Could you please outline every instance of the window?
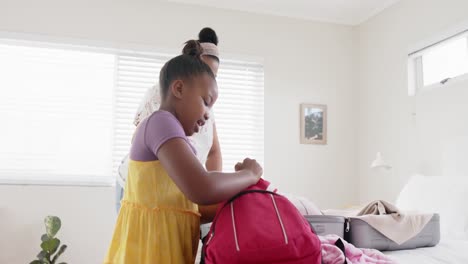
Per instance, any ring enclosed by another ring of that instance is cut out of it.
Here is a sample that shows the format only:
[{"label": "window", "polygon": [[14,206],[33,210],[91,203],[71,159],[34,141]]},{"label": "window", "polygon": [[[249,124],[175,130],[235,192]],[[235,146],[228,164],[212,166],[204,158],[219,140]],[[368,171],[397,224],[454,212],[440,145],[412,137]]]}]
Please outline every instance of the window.
[{"label": "window", "polygon": [[234,165],[240,161],[247,157],[254,158],[263,166],[264,150],[264,75],[263,66],[257,63],[249,63],[238,61],[233,61],[223,60],[217,77],[219,93],[219,98],[213,110],[216,118],[216,124],[223,156],[223,170],[229,171],[234,170]]},{"label": "window", "polygon": [[[105,185],[113,184],[119,163],[128,152],[134,130],[133,119],[137,108],[147,90],[157,82],[159,71],[163,65],[174,54],[145,53],[136,51],[93,49],[73,46],[4,41],[0,40],[0,117],[3,123],[0,133],[0,183],[76,184]],[[234,60],[222,60],[218,75],[219,97],[214,109],[223,155],[225,169],[231,170],[236,162],[248,156],[263,162],[263,68],[261,64]]]},{"label": "window", "polygon": [[410,74],[409,72],[410,84],[410,94],[414,95],[417,91],[421,91],[427,88],[437,86],[441,86],[447,83],[456,80],[468,78],[468,31],[466,31],[438,42],[429,46],[412,53],[409,56]]},{"label": "window", "polygon": [[426,86],[440,82],[445,79],[452,78],[468,73],[468,38],[466,37],[451,40],[438,47],[427,51],[422,57],[423,85]]},{"label": "window", "polygon": [[142,54],[119,52],[116,57],[116,103],[113,152],[113,171],[116,176],[117,170],[122,160],[128,153],[131,145],[131,141],[135,127],[133,123],[136,111],[143,99],[144,95],[148,89],[155,85],[158,81],[159,72],[165,63],[173,56],[161,54]]},{"label": "window", "polygon": [[2,123],[0,134],[0,178],[5,182],[52,183],[107,182],[113,170],[109,159],[112,149],[112,104],[114,81],[114,56],[108,54],[51,48],[0,44],[0,119]]},{"label": "window", "polygon": [[[216,120],[216,125],[223,157],[223,169],[227,171],[233,170],[235,164],[247,157],[256,158],[262,165],[264,156],[264,120],[264,83],[263,66],[258,63],[222,59],[217,77],[219,96],[213,110]],[[134,129],[133,120],[136,110],[148,88],[156,84],[160,69],[171,56],[160,54],[130,54],[120,53],[117,57],[117,89],[116,93],[117,103],[114,152],[113,161],[115,171],[121,161],[123,156],[127,154]]]}]

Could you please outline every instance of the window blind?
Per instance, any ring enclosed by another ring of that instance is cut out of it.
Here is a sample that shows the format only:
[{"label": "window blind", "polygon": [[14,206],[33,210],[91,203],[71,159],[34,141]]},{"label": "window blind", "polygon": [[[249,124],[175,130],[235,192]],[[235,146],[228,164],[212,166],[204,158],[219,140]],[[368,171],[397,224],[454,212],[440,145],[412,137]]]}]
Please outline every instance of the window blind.
[{"label": "window blind", "polygon": [[[0,116],[3,123],[0,132],[0,183],[96,185],[114,184],[120,161],[128,154],[135,129],[133,119],[146,91],[158,82],[159,72],[165,62],[177,54],[147,53],[119,50],[91,51],[78,47],[45,45],[4,42],[0,41]],[[214,110],[225,170],[232,171],[235,164],[246,157],[256,158],[263,165],[263,126],[264,76],[262,64],[235,60],[222,60],[218,74],[219,97]]]},{"label": "window blind", "polygon": [[110,183],[112,168],[109,157],[112,152],[112,100],[114,85],[114,55],[75,50],[0,44],[0,119],[2,123],[0,134],[0,178],[2,182],[51,183],[79,184],[84,183]]}]

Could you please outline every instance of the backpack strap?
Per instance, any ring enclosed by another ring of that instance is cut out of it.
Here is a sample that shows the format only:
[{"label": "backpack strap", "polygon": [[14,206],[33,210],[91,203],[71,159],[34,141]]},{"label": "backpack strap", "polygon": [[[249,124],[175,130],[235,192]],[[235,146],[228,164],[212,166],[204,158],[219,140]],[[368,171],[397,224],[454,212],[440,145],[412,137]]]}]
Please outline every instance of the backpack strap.
[{"label": "backpack strap", "polygon": [[267,194],[280,195],[272,191],[266,190],[261,190],[253,189],[251,190],[247,190],[240,192],[227,201],[225,205],[232,202],[242,196],[246,194],[255,193],[262,193]]},{"label": "backpack strap", "polygon": [[346,254],[345,251],[345,247],[343,242],[341,238],[337,238],[339,239],[336,241],[334,245],[339,248],[342,252],[344,256],[344,263],[342,264],[347,264]]}]

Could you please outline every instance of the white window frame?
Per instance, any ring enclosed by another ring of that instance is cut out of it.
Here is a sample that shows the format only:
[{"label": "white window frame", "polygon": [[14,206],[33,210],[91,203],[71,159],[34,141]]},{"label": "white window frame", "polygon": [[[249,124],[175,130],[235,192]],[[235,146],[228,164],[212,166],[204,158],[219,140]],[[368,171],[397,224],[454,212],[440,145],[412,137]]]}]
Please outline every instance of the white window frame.
[{"label": "white window frame", "polygon": [[[464,74],[441,80],[439,82],[428,85],[424,85],[423,76],[423,69],[422,56],[429,51],[437,48],[449,41],[450,41],[462,38],[466,38],[468,43],[468,21],[455,27],[426,41],[420,43],[411,48],[408,54],[408,96],[414,96],[422,92],[449,86],[468,80],[468,72]],[[468,49],[468,44],[466,48]]]}]

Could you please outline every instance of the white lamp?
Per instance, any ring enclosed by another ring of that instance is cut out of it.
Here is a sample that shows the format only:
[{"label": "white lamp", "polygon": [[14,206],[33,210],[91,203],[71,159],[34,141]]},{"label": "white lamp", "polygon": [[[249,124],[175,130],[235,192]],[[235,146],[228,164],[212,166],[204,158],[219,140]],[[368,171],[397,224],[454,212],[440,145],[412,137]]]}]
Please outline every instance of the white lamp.
[{"label": "white lamp", "polygon": [[371,168],[373,169],[382,168],[386,170],[388,170],[392,168],[383,158],[381,152],[377,152],[376,158],[371,164]]}]

